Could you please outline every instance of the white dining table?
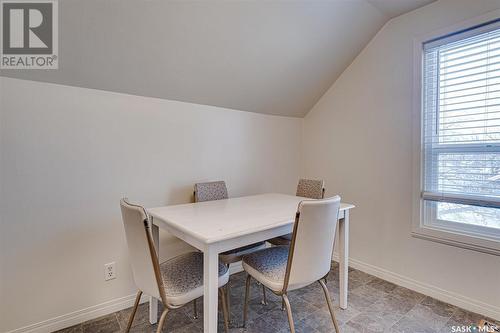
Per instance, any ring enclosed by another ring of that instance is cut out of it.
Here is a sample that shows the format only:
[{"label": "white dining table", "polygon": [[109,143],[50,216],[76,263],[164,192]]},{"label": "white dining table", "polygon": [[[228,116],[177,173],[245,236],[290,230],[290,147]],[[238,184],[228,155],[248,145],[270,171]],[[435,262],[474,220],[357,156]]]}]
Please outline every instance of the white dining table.
[{"label": "white dining table", "polygon": [[[151,227],[156,249],[159,252],[159,229],[165,230],[203,252],[204,256],[204,333],[217,333],[218,293],[218,255],[223,252],[290,233],[292,232],[296,212],[300,201],[308,198],[282,194],[270,193],[266,194],[239,197],[221,200],[166,206],[147,209],[151,219]],[[340,308],[347,309],[349,229],[349,212],[355,205],[345,203],[341,203],[339,214],[339,250]],[[157,323],[157,314],[158,300],[151,297],[149,303],[149,319],[152,324]]]}]

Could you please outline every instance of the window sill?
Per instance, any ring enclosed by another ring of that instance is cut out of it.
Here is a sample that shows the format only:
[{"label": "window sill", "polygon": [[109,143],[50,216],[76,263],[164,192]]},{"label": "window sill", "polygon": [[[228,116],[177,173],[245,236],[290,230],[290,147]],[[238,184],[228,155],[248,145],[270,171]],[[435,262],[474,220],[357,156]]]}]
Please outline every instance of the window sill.
[{"label": "window sill", "polygon": [[500,241],[489,238],[467,234],[459,231],[443,229],[437,227],[425,226],[420,226],[413,228],[412,233],[413,237],[436,242],[457,247],[476,251],[493,255],[500,256]]}]

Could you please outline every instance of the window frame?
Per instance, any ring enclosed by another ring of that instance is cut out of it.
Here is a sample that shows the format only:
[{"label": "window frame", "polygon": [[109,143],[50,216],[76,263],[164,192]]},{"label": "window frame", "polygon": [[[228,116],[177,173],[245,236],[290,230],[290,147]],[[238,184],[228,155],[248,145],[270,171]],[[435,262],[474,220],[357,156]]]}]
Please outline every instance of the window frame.
[{"label": "window frame", "polygon": [[490,22],[500,17],[500,10],[495,10],[482,15],[414,38],[413,45],[413,82],[412,139],[413,143],[412,162],[414,168],[412,173],[413,181],[412,229],[411,233],[413,237],[419,238],[500,256],[500,231],[488,232],[489,228],[447,221],[437,224],[425,223],[426,214],[436,214],[434,209],[424,209],[425,203],[421,196],[424,185],[424,158],[423,141],[424,137],[423,116],[423,72],[424,68],[423,57],[424,51],[423,44],[430,41]]}]

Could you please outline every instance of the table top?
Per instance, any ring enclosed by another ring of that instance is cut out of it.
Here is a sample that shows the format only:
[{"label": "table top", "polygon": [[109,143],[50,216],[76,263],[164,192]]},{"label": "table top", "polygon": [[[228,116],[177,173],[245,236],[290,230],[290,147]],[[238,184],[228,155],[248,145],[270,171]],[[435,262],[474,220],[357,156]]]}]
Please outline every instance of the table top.
[{"label": "table top", "polygon": [[[293,223],[299,202],[308,198],[299,197],[290,195],[270,193],[265,194],[232,198],[227,199],[152,208],[147,210],[153,218],[154,223],[158,225],[158,220],[193,237],[206,244],[212,243],[278,227]],[[351,204],[341,203],[340,211],[344,211],[355,207]]]}]

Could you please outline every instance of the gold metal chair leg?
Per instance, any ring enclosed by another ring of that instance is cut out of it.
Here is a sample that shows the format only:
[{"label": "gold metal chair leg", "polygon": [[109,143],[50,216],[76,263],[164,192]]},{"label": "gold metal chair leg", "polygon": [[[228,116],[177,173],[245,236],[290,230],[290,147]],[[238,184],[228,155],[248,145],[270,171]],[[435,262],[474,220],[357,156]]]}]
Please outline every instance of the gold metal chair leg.
[{"label": "gold metal chair leg", "polygon": [[225,287],[226,301],[227,307],[227,311],[229,315],[229,320],[228,318],[230,325],[231,323],[231,319],[230,315],[231,311],[230,298],[230,282],[229,279]]},{"label": "gold metal chair leg", "polygon": [[248,302],[250,289],[251,277],[252,276],[248,275],[246,281],[246,285],[245,298],[243,312],[244,310],[243,317],[243,328],[245,328],[246,327],[248,307]]},{"label": "gold metal chair leg", "polygon": [[327,303],[335,329],[337,333],[340,333],[339,327],[334,312],[333,307],[329,294],[327,287],[323,280],[319,280],[319,282],[323,289]]},{"label": "gold metal chair leg", "polygon": [[222,304],[223,315],[224,319],[224,328],[226,333],[228,333],[229,327],[229,315],[227,305],[226,293],[224,289],[225,288],[219,288],[220,295]]},{"label": "gold metal chair leg", "polygon": [[267,305],[268,303],[267,304],[266,290],[264,285],[262,283],[262,288],[263,296],[262,303],[263,305]]},{"label": "gold metal chair leg", "polygon": [[164,323],[166,319],[167,313],[169,312],[168,308],[165,307],[164,311],[163,311],[159,321],[157,329],[157,333],[161,333],[164,325]]},{"label": "gold metal chair leg", "polygon": [[194,301],[193,299],[193,307],[194,315],[194,319],[198,319],[197,303],[197,302],[196,298]]},{"label": "gold metal chair leg", "polygon": [[293,318],[290,304],[289,300],[286,294],[283,294],[282,296],[287,310],[287,314],[291,333],[295,333],[295,330]]},{"label": "gold metal chair leg", "polygon": [[142,291],[139,290],[136,296],[135,302],[132,311],[131,315],[129,319],[127,327],[125,332],[127,333],[130,331],[135,315],[142,295]]}]

